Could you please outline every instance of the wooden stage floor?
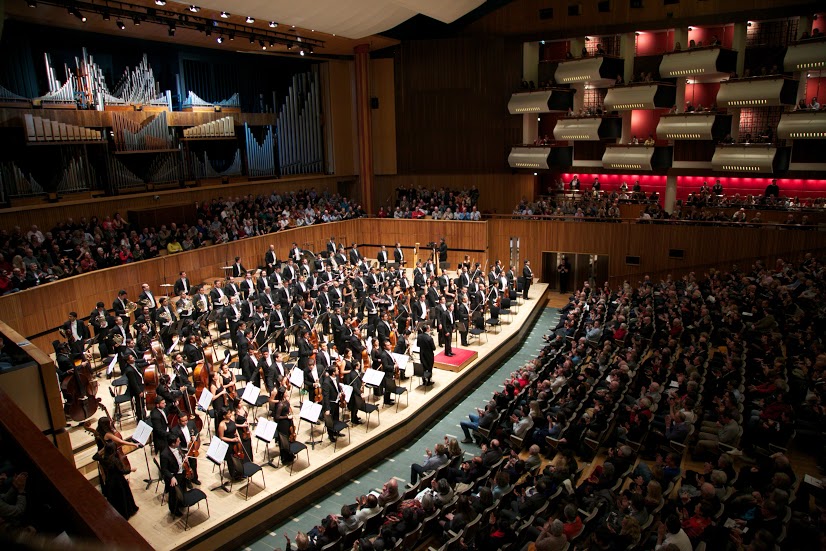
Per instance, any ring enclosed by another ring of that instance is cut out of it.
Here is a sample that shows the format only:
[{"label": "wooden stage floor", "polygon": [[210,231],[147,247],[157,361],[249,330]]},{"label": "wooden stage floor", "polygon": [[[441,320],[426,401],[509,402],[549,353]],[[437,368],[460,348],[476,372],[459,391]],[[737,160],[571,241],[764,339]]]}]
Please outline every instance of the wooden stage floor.
[{"label": "wooden stage floor", "polygon": [[[478,353],[479,357],[460,373],[434,369],[433,377],[434,385],[426,389],[418,386],[418,378],[405,381],[410,391],[397,399],[398,406],[382,407],[379,398],[380,425],[373,414],[368,431],[365,425],[351,427],[349,441],[346,436],[338,440],[337,449],[327,440],[310,450],[308,466],[306,453],[302,452],[296,459],[292,476],[287,467],[274,468],[265,464],[266,452],[263,443],[253,438],[254,461],[263,466],[265,488],[260,473],[253,476],[249,491],[249,499],[245,501],[246,483],[235,483],[231,494],[220,488],[218,469],[205,457],[210,438],[205,425],[201,434],[202,444],[198,467],[201,488],[208,496],[210,517],[205,504],[191,510],[188,528],[185,532],[183,518],[173,518],[161,500],[164,485],[152,483],[147,490],[147,467],[143,450],[136,450],[128,456],[137,471],[129,476],[130,485],[140,511],[129,521],[154,548],[162,550],[235,548],[243,541],[318,498],[342,480],[347,480],[402,445],[413,434],[424,428],[483,375],[506,357],[524,335],[532,320],[547,305],[556,306],[566,302],[560,294],[547,292],[547,284],[536,284],[531,287],[530,300],[522,302],[516,314],[504,319],[499,333],[488,332],[480,341],[472,340],[468,348]],[[97,468],[91,457],[95,450],[89,435],[81,429],[73,427],[70,431],[77,466],[93,483],[97,483]],[[99,393],[110,412],[114,412],[108,381],[102,378]],[[122,434],[128,439],[136,425],[134,417],[130,415],[123,421]],[[302,422],[298,435],[299,441],[309,440],[309,424]],[[159,475],[149,455],[150,476],[156,479]],[[273,442],[270,446],[270,457],[278,458],[277,445]],[[292,402],[294,411],[298,412],[298,395],[293,391]],[[265,409],[261,408],[258,415],[266,416]]]}]

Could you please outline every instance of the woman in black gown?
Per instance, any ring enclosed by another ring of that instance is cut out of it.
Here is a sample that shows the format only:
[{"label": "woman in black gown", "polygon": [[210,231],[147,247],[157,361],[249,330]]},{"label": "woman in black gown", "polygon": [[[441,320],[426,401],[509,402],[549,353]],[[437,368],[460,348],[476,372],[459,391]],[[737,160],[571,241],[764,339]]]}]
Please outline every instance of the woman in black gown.
[{"label": "woman in black gown", "polygon": [[214,372],[210,384],[210,391],[213,395],[212,402],[212,407],[215,423],[214,432],[217,433],[222,417],[220,413],[225,408],[228,403],[228,393],[222,382],[222,376],[220,372]]},{"label": "woman in black gown", "polygon": [[251,434],[250,426],[248,420],[248,411],[241,400],[235,400],[235,416],[234,420],[246,454],[245,461],[252,461],[253,459],[252,453]]},{"label": "woman in black gown", "polygon": [[282,464],[290,464],[296,458],[290,449],[290,433],[293,426],[293,421],[291,407],[284,387],[281,387],[277,390],[276,403],[273,416],[277,424],[277,432],[280,456]]},{"label": "woman in black gown", "polygon": [[219,438],[228,444],[228,448],[225,457],[228,467],[230,476],[235,479],[239,478],[243,478],[243,473],[239,470],[243,464],[241,458],[235,456],[234,446],[241,441],[234,419],[234,404],[230,404],[230,406],[219,410],[217,414],[221,419],[217,430],[217,434]]},{"label": "woman in black gown", "polygon": [[104,475],[103,494],[113,507],[127,520],[139,510],[135,502],[128,482],[125,476],[132,471],[122,464],[117,454],[117,445],[111,441],[107,441],[102,450],[100,465]]}]

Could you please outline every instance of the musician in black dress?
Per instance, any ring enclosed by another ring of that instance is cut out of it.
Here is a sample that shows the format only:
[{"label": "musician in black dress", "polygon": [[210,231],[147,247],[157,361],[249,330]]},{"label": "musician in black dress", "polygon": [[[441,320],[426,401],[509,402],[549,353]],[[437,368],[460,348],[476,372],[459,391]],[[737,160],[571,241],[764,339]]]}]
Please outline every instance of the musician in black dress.
[{"label": "musician in black dress", "polygon": [[[235,421],[235,411],[234,404],[231,404],[222,410],[221,421],[219,424],[217,434],[219,438],[228,444],[228,448],[225,457],[231,477],[236,479],[243,478],[242,471],[243,459],[237,455],[242,455],[246,452],[242,451],[239,453],[234,450],[235,444],[243,444],[238,432]],[[240,460],[235,462],[234,458]]]},{"label": "musician in black dress", "polygon": [[115,442],[109,441],[104,445],[100,461],[103,477],[103,494],[113,507],[127,520],[136,513],[139,509],[134,500],[128,481],[125,476],[138,469],[131,470],[123,465],[117,453],[117,446]]},{"label": "musician in black dress", "polygon": [[290,438],[291,430],[294,426],[291,406],[288,399],[285,387],[279,387],[276,391],[276,404],[274,408],[273,417],[277,425],[277,434],[280,457],[283,464],[289,464],[294,461],[295,456],[290,449]]}]

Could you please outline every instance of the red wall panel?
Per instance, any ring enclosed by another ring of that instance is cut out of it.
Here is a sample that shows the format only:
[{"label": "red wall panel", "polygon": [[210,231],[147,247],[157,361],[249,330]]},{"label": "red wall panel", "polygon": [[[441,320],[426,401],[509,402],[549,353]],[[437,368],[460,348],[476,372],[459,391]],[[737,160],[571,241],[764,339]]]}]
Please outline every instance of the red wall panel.
[{"label": "red wall panel", "polygon": [[[663,31],[640,31],[636,38],[636,50],[637,56],[659,55],[673,50],[674,37],[673,32],[669,30]],[[682,45],[684,49],[688,45]]]},{"label": "red wall panel", "polygon": [[643,143],[650,133],[656,138],[656,128],[659,122],[661,115],[669,111],[668,110],[633,110],[631,114],[631,131],[632,137],[635,136]]},{"label": "red wall panel", "polygon": [[[695,108],[701,105],[705,107],[709,107],[716,102],[716,97],[720,87],[720,83],[697,83],[693,84],[686,84],[685,100],[692,103]],[[686,106],[677,106],[683,109]]]},{"label": "red wall panel", "polygon": [[826,77],[820,77],[818,78],[808,78],[806,84],[806,104],[810,103],[813,97],[817,97],[820,104],[823,104],[826,97]]},{"label": "red wall panel", "polygon": [[660,202],[663,202],[666,184],[666,177],[662,175],[655,175],[645,174],[637,175],[615,174],[583,173],[564,173],[559,176],[566,184],[572,179],[574,175],[578,175],[581,183],[581,191],[589,190],[594,178],[599,177],[601,190],[605,192],[618,191],[622,182],[625,181],[628,185],[629,190],[632,189],[634,181],[639,179],[642,191],[649,195],[653,192],[658,192],[660,196]]},{"label": "red wall panel", "polygon": [[[826,180],[786,179],[778,179],[778,184],[781,196],[808,198],[826,197]],[[727,195],[739,194],[740,196],[753,195],[763,195],[766,187],[771,182],[771,178],[750,178],[719,177],[724,189]],[[677,199],[685,199],[690,193],[699,191],[703,181],[708,181],[709,187],[713,185],[717,178],[712,175],[707,177],[699,176],[677,176]]]},{"label": "red wall panel", "polygon": [[810,31],[810,34],[816,28],[820,30],[820,32],[826,34],[826,13],[817,13],[817,19],[813,21],[812,28]]},{"label": "red wall panel", "polygon": [[569,48],[569,41],[564,40],[562,41],[557,41],[547,42],[543,45],[540,44],[540,60],[549,61],[562,60],[566,58],[566,54]]}]

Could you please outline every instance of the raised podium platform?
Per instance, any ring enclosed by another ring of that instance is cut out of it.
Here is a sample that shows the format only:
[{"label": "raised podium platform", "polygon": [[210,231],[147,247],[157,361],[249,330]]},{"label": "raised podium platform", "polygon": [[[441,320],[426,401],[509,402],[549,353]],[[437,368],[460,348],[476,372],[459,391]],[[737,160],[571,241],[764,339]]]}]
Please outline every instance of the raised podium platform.
[{"label": "raised podium platform", "polygon": [[434,357],[434,368],[455,372],[459,372],[476,360],[478,356],[478,352],[456,347],[452,349],[454,356],[448,358],[442,351]]}]

